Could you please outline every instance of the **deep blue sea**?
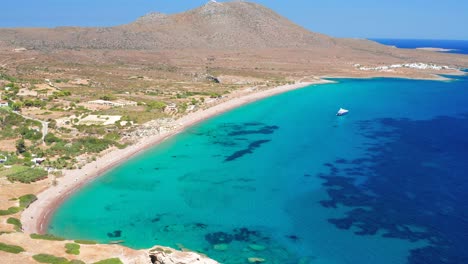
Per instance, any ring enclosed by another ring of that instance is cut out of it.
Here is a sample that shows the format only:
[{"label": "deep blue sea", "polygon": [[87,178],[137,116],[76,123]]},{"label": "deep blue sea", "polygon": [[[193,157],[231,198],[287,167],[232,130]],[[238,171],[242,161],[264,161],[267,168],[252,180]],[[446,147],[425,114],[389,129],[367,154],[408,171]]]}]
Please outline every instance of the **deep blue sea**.
[{"label": "deep blue sea", "polygon": [[395,46],[399,48],[411,49],[427,47],[441,48],[448,49],[453,49],[446,53],[468,54],[468,40],[430,40],[424,39],[426,40],[412,39],[369,39],[385,45]]},{"label": "deep blue sea", "polygon": [[[147,248],[156,244],[199,251],[223,263],[248,263],[247,257],[265,258],[265,263],[292,264],[401,264],[465,264],[468,260],[468,75],[448,81],[427,81],[379,78],[373,79],[336,79],[336,83],[312,86],[272,97],[247,105],[203,122],[170,139],[107,173],[71,197],[54,215],[49,228],[51,233],[69,238],[92,239],[102,242],[125,240],[124,245],[135,248]],[[350,114],[340,117],[334,116],[339,107],[349,108]]]}]

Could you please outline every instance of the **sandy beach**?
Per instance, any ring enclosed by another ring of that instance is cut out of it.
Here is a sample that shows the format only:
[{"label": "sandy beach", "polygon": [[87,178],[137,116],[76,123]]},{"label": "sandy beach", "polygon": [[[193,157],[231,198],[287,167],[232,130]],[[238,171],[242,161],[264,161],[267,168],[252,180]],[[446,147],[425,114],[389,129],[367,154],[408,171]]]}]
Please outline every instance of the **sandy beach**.
[{"label": "sandy beach", "polygon": [[314,84],[330,83],[326,80],[318,79],[310,82],[299,82],[294,84],[275,87],[267,90],[256,91],[244,94],[235,94],[229,99],[207,109],[194,112],[174,121],[176,128],[170,131],[146,138],[124,149],[118,149],[107,153],[98,158],[97,160],[87,164],[80,169],[68,170],[63,170],[63,176],[57,179],[57,184],[48,188],[37,196],[39,199],[32,204],[22,213],[21,218],[24,232],[29,233],[46,233],[48,222],[53,212],[67,197],[92,180],[102,175],[107,171],[143,151],[159,143],[193,125],[201,121],[232,109],[257,100],[292,90],[302,88]]}]

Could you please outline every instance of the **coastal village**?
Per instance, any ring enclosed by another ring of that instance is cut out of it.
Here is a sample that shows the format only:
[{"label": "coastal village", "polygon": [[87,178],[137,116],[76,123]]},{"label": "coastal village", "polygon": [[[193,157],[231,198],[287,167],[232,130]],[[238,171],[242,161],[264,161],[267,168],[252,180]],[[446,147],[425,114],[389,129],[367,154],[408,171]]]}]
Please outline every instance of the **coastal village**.
[{"label": "coastal village", "polygon": [[428,64],[424,63],[406,63],[402,64],[397,64],[378,66],[375,67],[363,66],[359,64],[354,64],[355,67],[360,70],[365,71],[370,71],[391,72],[395,72],[396,69],[408,69],[429,70],[433,70],[437,71],[446,70],[456,70],[458,69],[445,65]]}]

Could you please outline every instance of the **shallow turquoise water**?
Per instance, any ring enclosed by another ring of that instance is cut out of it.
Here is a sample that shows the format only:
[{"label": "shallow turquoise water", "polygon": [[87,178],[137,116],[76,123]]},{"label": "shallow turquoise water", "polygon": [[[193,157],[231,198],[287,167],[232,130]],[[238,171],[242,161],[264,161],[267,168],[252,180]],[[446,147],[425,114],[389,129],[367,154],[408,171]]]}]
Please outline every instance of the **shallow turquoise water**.
[{"label": "shallow turquoise water", "polygon": [[[371,79],[365,80],[341,79],[335,84],[317,85],[283,94],[247,105],[201,123],[118,167],[93,182],[71,197],[54,215],[49,228],[51,233],[69,238],[93,239],[103,242],[124,239],[125,245],[136,248],[146,248],[157,244],[200,251],[223,263],[247,263],[247,257],[263,257],[270,263],[398,263],[424,263],[414,250],[435,244],[428,222],[403,215],[392,200],[379,201],[381,189],[365,184],[383,174],[374,167],[384,150],[401,148],[398,138],[404,128],[399,122],[411,122],[417,126],[422,122],[430,122],[441,116],[457,118],[468,112],[468,82],[466,77],[459,77],[457,81],[445,82],[392,79]],[[373,211],[372,215],[380,214],[379,208],[388,209],[392,216],[383,211],[381,219],[357,218],[354,209]],[[346,179],[352,178],[353,185],[340,185],[325,177],[337,175],[347,171]],[[409,235],[396,232],[399,227],[411,230],[426,230],[427,236],[420,235],[415,239]],[[405,175],[410,169],[392,162],[395,175]],[[334,116],[339,107],[350,109],[350,114],[342,117]],[[425,166],[446,166],[429,159],[419,162]],[[374,198],[352,199],[360,194],[355,190],[361,190]],[[413,155],[410,150],[419,148],[415,145],[409,149],[401,149],[398,155]],[[214,244],[228,243],[228,248],[222,251],[214,249]],[[425,131],[445,129],[435,124],[423,127]],[[252,250],[251,244],[266,246],[265,250]],[[365,234],[356,233],[359,229],[372,230]],[[457,219],[466,217],[455,210]],[[408,197],[419,192],[410,190]],[[394,186],[395,190],[405,190],[400,186]],[[421,137],[415,132],[415,141]],[[347,218],[340,222],[333,219]]]}]

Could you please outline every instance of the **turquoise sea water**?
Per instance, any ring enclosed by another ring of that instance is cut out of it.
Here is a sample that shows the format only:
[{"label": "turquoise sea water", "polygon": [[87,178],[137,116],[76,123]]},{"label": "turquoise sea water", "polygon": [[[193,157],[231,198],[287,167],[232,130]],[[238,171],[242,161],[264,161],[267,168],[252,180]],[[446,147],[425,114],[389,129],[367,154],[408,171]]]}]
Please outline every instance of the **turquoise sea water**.
[{"label": "turquoise sea water", "polygon": [[[247,257],[262,257],[269,263],[315,263],[326,264],[359,263],[468,263],[468,253],[463,249],[468,233],[468,181],[465,176],[468,168],[468,78],[464,76],[451,81],[421,81],[398,79],[339,79],[335,84],[317,85],[279,95],[247,105],[201,123],[118,167],[88,185],[65,202],[54,215],[48,232],[69,238],[92,239],[102,242],[125,240],[124,245],[135,248],[147,248],[156,244],[202,252],[223,263],[247,263]],[[342,117],[334,116],[339,107],[350,109],[350,114]]]}]

